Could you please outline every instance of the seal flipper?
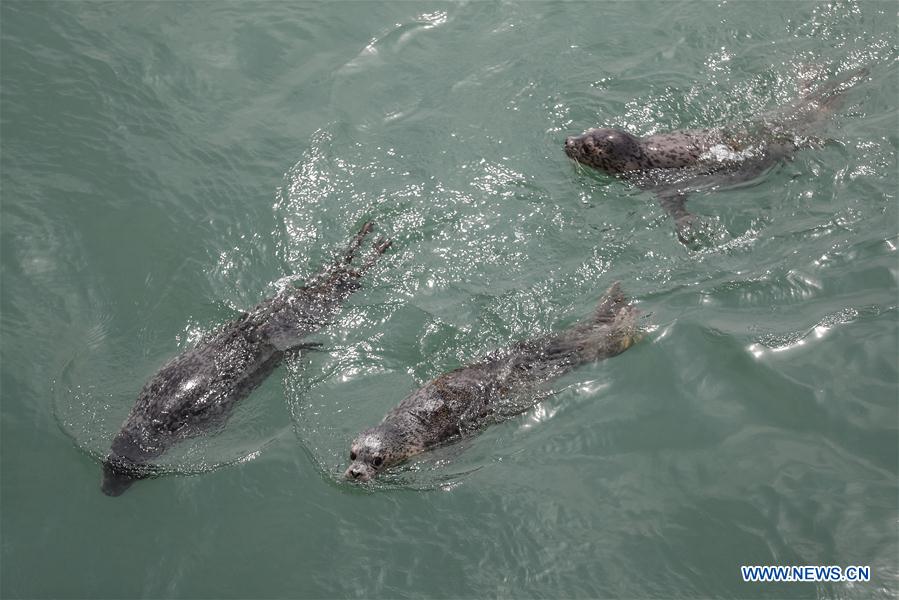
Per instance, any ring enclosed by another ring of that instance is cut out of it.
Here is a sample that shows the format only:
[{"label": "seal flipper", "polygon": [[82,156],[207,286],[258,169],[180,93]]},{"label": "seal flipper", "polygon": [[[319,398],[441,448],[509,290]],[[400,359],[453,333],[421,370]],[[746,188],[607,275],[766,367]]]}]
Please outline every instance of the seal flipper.
[{"label": "seal flipper", "polygon": [[831,112],[840,106],[844,93],[865,79],[870,75],[870,69],[865,66],[853,70],[844,76],[833,79],[825,83],[812,92],[805,95],[803,99],[804,102],[813,102],[817,104],[822,108]]},{"label": "seal flipper", "polygon": [[686,209],[687,194],[683,191],[677,191],[665,190],[656,193],[658,203],[673,220],[675,225],[677,236],[679,241],[686,246],[692,248],[697,245],[697,239],[695,226],[699,221],[698,217]]},{"label": "seal flipper", "polygon": [[308,342],[306,343],[301,343],[290,346],[282,350],[285,354],[289,356],[293,355],[294,356],[306,351],[319,351],[325,344],[318,342]]},{"label": "seal flipper", "polygon": [[321,347],[322,343],[312,343],[303,341],[304,337],[308,332],[289,327],[282,327],[274,331],[270,331],[267,337],[267,341],[279,351],[283,352],[315,349]]},{"label": "seal flipper", "polygon": [[591,317],[553,338],[544,350],[544,355],[549,361],[570,366],[614,356],[626,350],[640,338],[637,328],[638,309],[630,304],[628,299],[621,290],[620,282],[615,282],[600,299]]},{"label": "seal flipper", "polygon": [[615,282],[603,296],[600,300],[594,312],[594,323],[603,326],[598,329],[594,329],[586,346],[592,350],[589,360],[596,360],[617,354],[626,350],[642,337],[637,327],[637,319],[640,312],[623,293],[620,286],[620,282]]},{"label": "seal flipper", "polygon": [[321,284],[333,279],[341,273],[345,273],[367,235],[374,229],[374,223],[370,221],[366,221],[359,231],[351,239],[346,250],[334,260],[332,264],[317,275],[313,277],[307,287],[313,287]]},{"label": "seal flipper", "polygon": [[846,92],[869,77],[870,71],[869,67],[864,66],[855,69],[842,76],[831,79],[814,89],[805,93],[799,100],[783,111],[780,118],[774,118],[791,124],[791,129],[796,133],[807,135],[815,128],[821,126],[823,122],[841,107],[845,100]]},{"label": "seal flipper", "polygon": [[627,299],[621,289],[620,281],[615,281],[603,295],[598,302],[593,314],[594,322],[606,323],[613,321],[621,308],[627,304]]}]

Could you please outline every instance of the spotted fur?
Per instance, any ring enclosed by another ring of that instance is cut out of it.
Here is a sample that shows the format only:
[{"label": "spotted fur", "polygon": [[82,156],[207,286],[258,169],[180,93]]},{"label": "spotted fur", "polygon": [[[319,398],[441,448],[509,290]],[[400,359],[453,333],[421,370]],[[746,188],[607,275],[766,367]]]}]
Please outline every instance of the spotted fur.
[{"label": "spotted fur", "polygon": [[560,333],[522,342],[489,355],[481,361],[441,375],[410,394],[385,416],[379,425],[363,430],[350,445],[350,464],[345,473],[347,480],[369,481],[384,469],[435,446],[468,434],[497,419],[525,409],[503,402],[513,394],[532,393],[536,385],[549,381],[584,363],[615,356],[630,347],[637,338],[636,322],[637,310],[629,306],[617,282],[605,294],[591,317]]},{"label": "spotted fur", "polygon": [[681,241],[688,243],[688,233],[694,218],[684,206],[688,193],[700,188],[718,188],[754,179],[774,166],[792,157],[798,149],[818,143],[808,134],[821,124],[841,105],[845,91],[869,75],[868,68],[860,68],[843,77],[826,83],[790,105],[779,109],[755,121],[727,128],[687,129],[657,134],[641,138],[622,130],[606,128],[591,129],[580,135],[569,136],[565,141],[564,150],[568,157],[579,163],[625,179],[644,189],[655,192],[663,208],[674,218]]}]

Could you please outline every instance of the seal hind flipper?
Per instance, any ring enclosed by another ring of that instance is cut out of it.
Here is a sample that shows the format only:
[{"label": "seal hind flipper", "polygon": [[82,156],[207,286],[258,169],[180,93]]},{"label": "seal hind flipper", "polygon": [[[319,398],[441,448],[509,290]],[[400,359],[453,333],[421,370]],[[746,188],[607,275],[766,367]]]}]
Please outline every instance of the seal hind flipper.
[{"label": "seal hind flipper", "polygon": [[359,232],[354,237],[351,241],[344,258],[347,263],[351,261],[355,253],[361,245],[365,238],[374,228],[374,223],[371,221],[366,221],[363,225]]},{"label": "seal hind flipper", "polygon": [[363,273],[374,265],[377,260],[392,244],[392,240],[391,240],[380,237],[372,244],[372,250],[361,265],[354,269],[348,269],[349,273],[356,277],[360,277]]},{"label": "seal hind flipper", "polygon": [[[856,85],[868,78],[870,71],[869,67],[864,66],[855,69],[842,76],[834,78],[807,92],[784,113],[782,118],[776,120],[785,120],[793,123],[793,127],[798,129],[794,132],[806,135],[807,131],[822,123],[843,105],[847,92]],[[815,144],[807,144],[813,147]]]},{"label": "seal hind flipper", "polygon": [[835,105],[830,103],[841,100],[843,93],[847,91],[865,79],[870,75],[870,68],[863,66],[852,71],[841,77],[830,80],[811,92],[806,94],[803,100],[806,102],[814,102],[829,108],[837,108],[839,104]]},{"label": "seal hind flipper", "polygon": [[[374,228],[373,222],[366,222],[360,230],[351,240],[345,252],[335,260],[333,264],[313,279],[315,283],[298,289],[299,293],[305,293],[307,298],[317,303],[320,299],[320,294],[344,298],[360,287],[359,281],[363,275],[392,244],[391,240],[380,237],[373,243],[371,251],[360,265],[355,267],[351,264],[365,238]],[[280,351],[301,349],[298,345],[308,333],[310,323],[303,321],[297,321],[293,311],[289,310],[291,299],[287,298],[280,306],[274,307],[268,320],[260,331],[264,339]],[[316,325],[331,324],[325,319],[316,319]]]},{"label": "seal hind flipper", "polygon": [[620,342],[620,352],[626,349],[640,338],[637,328],[637,319],[640,313],[639,309],[632,305],[629,298],[621,290],[620,282],[616,281],[600,299],[593,314],[594,323],[598,325],[605,325],[603,332],[611,342]]},{"label": "seal hind flipper", "polygon": [[374,222],[368,220],[351,239],[345,251],[334,260],[331,266],[328,267],[321,273],[312,279],[317,282],[325,282],[348,270],[352,261],[367,235],[374,229]]},{"label": "seal hind flipper", "polygon": [[323,287],[334,286],[339,289],[346,288],[351,291],[358,287],[358,280],[392,244],[392,240],[380,237],[372,244],[372,250],[367,256],[361,265],[354,267],[352,262],[365,237],[374,229],[374,222],[366,222],[360,230],[353,238],[344,254],[329,267],[313,279],[315,286]]},{"label": "seal hind flipper", "polygon": [[543,351],[546,356],[558,361],[558,357],[571,357],[577,363],[592,361],[617,354],[627,349],[640,337],[637,331],[637,318],[640,312],[637,308],[630,304],[630,300],[622,291],[620,282],[615,282],[603,295],[598,302],[590,318],[580,323],[569,331],[554,337]]},{"label": "seal hind flipper", "polygon": [[310,342],[306,343],[302,343],[294,347],[294,349],[301,350],[318,350],[322,348],[325,344],[318,342]]},{"label": "seal hind flipper", "polygon": [[597,303],[596,307],[593,314],[595,321],[603,323],[612,321],[615,317],[622,306],[626,305],[627,300],[621,288],[620,281],[615,281],[603,295]]}]

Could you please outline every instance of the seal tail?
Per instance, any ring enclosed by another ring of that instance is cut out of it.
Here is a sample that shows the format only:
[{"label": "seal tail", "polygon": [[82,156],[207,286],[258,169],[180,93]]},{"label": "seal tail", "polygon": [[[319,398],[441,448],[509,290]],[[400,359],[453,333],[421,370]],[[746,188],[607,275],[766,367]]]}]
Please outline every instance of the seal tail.
[{"label": "seal tail", "polygon": [[608,289],[599,300],[593,314],[594,321],[604,323],[613,321],[617,314],[620,308],[627,305],[627,300],[621,288],[620,281],[615,281]]},{"label": "seal tail", "polygon": [[353,285],[364,273],[375,264],[377,260],[392,244],[392,240],[381,237],[375,240],[369,253],[358,266],[353,266],[353,261],[368,234],[374,229],[374,223],[369,221],[365,223],[358,233],[352,238],[345,252],[336,259],[333,264],[313,279],[309,287],[329,285],[342,285],[352,288],[348,291],[354,291],[358,285]]},{"label": "seal tail", "polygon": [[812,92],[805,95],[804,101],[817,104],[821,110],[826,110],[832,112],[838,108],[842,104],[844,93],[862,81],[868,78],[871,70],[867,67],[860,67],[841,77],[831,80],[820,86]]},{"label": "seal tail", "polygon": [[807,128],[819,126],[842,106],[847,92],[856,85],[868,78],[871,70],[867,67],[859,67],[842,76],[830,80],[822,84],[813,90],[807,92],[784,113],[785,121],[800,129],[797,133],[805,133]]},{"label": "seal tail", "polygon": [[600,299],[592,315],[572,328],[556,336],[544,351],[546,357],[553,360],[563,360],[569,368],[579,364],[599,360],[617,355],[631,347],[641,336],[637,327],[638,309],[631,305],[621,289],[620,282],[615,282]]},{"label": "seal tail", "polygon": [[603,294],[591,315],[568,329],[546,337],[519,343],[509,351],[499,353],[486,362],[503,373],[504,381],[511,385],[517,382],[548,381],[582,364],[596,361],[618,355],[634,344],[641,336],[637,328],[637,318],[639,311],[631,305],[621,289],[620,283],[616,282]]}]

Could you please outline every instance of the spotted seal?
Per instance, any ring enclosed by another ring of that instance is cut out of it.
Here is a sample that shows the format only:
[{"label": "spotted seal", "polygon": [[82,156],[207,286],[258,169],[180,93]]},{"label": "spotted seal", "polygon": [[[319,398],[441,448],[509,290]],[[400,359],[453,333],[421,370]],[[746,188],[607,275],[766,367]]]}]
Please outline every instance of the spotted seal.
[{"label": "spotted seal", "polygon": [[522,412],[529,406],[508,402],[513,396],[531,398],[537,393],[537,385],[557,377],[584,363],[612,357],[628,349],[638,337],[636,322],[638,312],[625,298],[616,282],[603,296],[589,318],[562,332],[521,342],[487,356],[483,360],[439,376],[410,394],[385,416],[381,423],[360,433],[351,444],[350,462],[344,476],[349,480],[368,481],[385,469],[437,445],[461,437],[503,417]]},{"label": "spotted seal", "polygon": [[170,360],[145,384],[120,430],[113,439],[110,452],[103,462],[102,492],[117,497],[136,480],[147,477],[157,471],[152,462],[179,441],[204,434],[225,423],[237,402],[245,397],[265,379],[287,355],[311,347],[302,340],[328,323],[351,294],[360,287],[359,279],[391,243],[382,239],[376,241],[368,258],[355,269],[350,263],[373,225],[367,222],[353,239],[345,253],[304,287],[291,286],[275,296],[265,300],[226,325],[218,332]]},{"label": "spotted seal", "polygon": [[840,106],[845,91],[868,76],[870,70],[861,67],[844,77],[831,81],[804,95],[794,103],[749,122],[729,127],[680,130],[640,137],[619,129],[603,128],[591,129],[582,134],[566,137],[564,150],[568,157],[579,163],[619,177],[655,193],[661,205],[675,221],[679,239],[688,245],[692,240],[692,226],[696,218],[685,209],[685,202],[689,193],[698,189],[718,188],[754,179],[775,165],[791,158],[799,148],[820,144],[819,140],[808,135]]}]

